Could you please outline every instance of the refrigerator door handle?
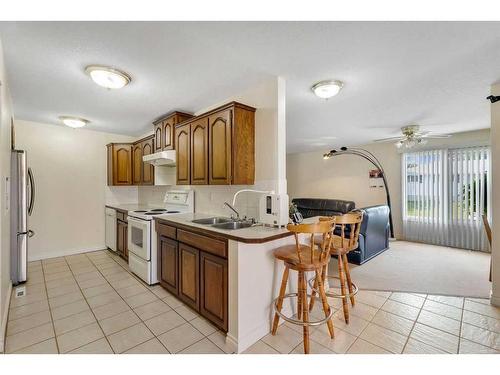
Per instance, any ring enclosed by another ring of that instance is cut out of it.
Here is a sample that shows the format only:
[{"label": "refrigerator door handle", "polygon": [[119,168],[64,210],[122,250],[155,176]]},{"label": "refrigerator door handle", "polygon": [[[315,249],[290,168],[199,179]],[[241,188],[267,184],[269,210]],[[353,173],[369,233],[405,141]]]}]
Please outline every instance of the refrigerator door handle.
[{"label": "refrigerator door handle", "polygon": [[23,235],[28,235],[29,238],[33,237],[35,234],[36,233],[32,230],[29,230],[25,232],[18,232],[17,234],[18,236]]},{"label": "refrigerator door handle", "polygon": [[30,201],[28,211],[28,215],[32,216],[31,215],[33,211],[35,200],[35,184],[32,169],[30,168],[28,168],[28,174],[30,185]]}]

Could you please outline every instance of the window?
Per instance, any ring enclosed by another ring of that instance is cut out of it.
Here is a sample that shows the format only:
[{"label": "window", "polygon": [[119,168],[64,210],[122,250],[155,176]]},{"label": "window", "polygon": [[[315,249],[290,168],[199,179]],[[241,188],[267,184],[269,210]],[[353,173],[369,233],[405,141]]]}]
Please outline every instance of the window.
[{"label": "window", "polygon": [[478,250],[487,250],[483,231],[481,215],[488,215],[490,176],[490,150],[488,146],[453,149],[447,149],[423,151],[403,154],[402,160],[403,168],[403,211],[404,231],[406,239]]}]

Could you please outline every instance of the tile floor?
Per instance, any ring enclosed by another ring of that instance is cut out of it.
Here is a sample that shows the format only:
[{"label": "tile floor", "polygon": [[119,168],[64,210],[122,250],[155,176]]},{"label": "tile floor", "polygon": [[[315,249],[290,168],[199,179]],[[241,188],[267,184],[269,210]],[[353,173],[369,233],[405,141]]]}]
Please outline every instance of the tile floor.
[{"label": "tile floor", "polygon": [[[107,250],[33,262],[28,265],[29,281],[26,285],[27,295],[17,298],[12,296],[7,329],[6,353],[233,353],[232,349],[225,344],[224,335],[212,325],[159,286],[148,287],[128,271],[126,262]],[[331,340],[325,326],[311,329],[311,353],[500,353],[500,309],[491,306],[487,300],[468,298],[392,292],[359,291],[355,308],[351,308],[351,320],[349,325],[344,324],[340,300],[329,300],[334,309],[335,339]],[[245,353],[303,353],[301,327],[286,323],[279,328],[276,336],[268,335],[249,348]],[[311,316],[322,317],[317,303]]]}]

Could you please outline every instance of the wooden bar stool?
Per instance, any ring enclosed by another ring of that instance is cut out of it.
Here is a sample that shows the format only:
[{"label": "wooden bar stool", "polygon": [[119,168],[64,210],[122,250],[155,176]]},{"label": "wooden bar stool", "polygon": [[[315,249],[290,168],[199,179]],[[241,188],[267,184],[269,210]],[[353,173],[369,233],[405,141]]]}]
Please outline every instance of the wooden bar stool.
[{"label": "wooden bar stool", "polygon": [[[285,321],[303,326],[304,346],[304,353],[309,354],[309,326],[316,326],[322,324],[327,323],[331,338],[334,338],[334,329],[332,319],[333,311],[328,304],[325,290],[323,286],[322,269],[327,266],[330,259],[330,249],[335,219],[329,218],[330,219],[312,224],[287,225],[287,229],[294,233],[295,240],[295,244],[280,247],[274,251],[275,258],[283,261],[285,267],[281,284],[279,295],[274,301],[275,313],[272,328],[272,334],[275,335],[277,331],[280,317],[284,319]],[[313,321],[309,320],[307,285],[306,283],[305,272],[314,272],[321,300],[325,318],[321,320]],[[298,319],[291,318],[286,316],[281,312],[283,304],[284,298],[289,298],[297,296],[297,313]],[[285,294],[286,290],[288,279],[290,269],[298,272],[298,292]],[[300,244],[298,234],[302,233],[310,234],[310,241],[308,245]],[[315,243],[315,235],[320,237],[319,246]]]},{"label": "wooden bar stool", "polygon": [[[339,279],[341,292],[340,294],[328,291],[325,292],[328,297],[338,298],[342,299],[344,317],[346,324],[349,324],[349,308],[347,299],[349,298],[352,306],[356,305],[354,296],[358,293],[358,287],[352,282],[348,263],[347,254],[358,247],[360,229],[363,218],[363,212],[351,212],[340,216],[335,216],[335,227],[332,238],[330,250],[330,255],[336,255],[338,260],[338,277],[328,276],[328,279]],[[319,284],[317,278],[310,278],[309,283],[312,289],[312,294],[308,310],[312,310],[317,292],[325,286],[327,270],[327,265],[324,265],[321,272],[322,275],[323,285]],[[320,221],[331,221],[330,217],[320,218]],[[315,241],[317,244],[322,242],[321,238],[316,237]],[[346,283],[347,284],[348,294],[346,291]]]}]

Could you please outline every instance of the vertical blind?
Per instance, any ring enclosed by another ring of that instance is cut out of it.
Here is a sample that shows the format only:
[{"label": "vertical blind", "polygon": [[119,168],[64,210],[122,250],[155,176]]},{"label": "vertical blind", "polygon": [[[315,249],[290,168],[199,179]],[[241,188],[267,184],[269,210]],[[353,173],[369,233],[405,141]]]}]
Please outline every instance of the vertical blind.
[{"label": "vertical blind", "polygon": [[403,190],[404,194],[403,205],[403,235],[409,240],[454,247],[476,250],[488,251],[488,246],[482,222],[482,214],[489,215],[490,183],[490,149],[486,146],[455,149],[446,149],[422,151],[402,154]]}]

